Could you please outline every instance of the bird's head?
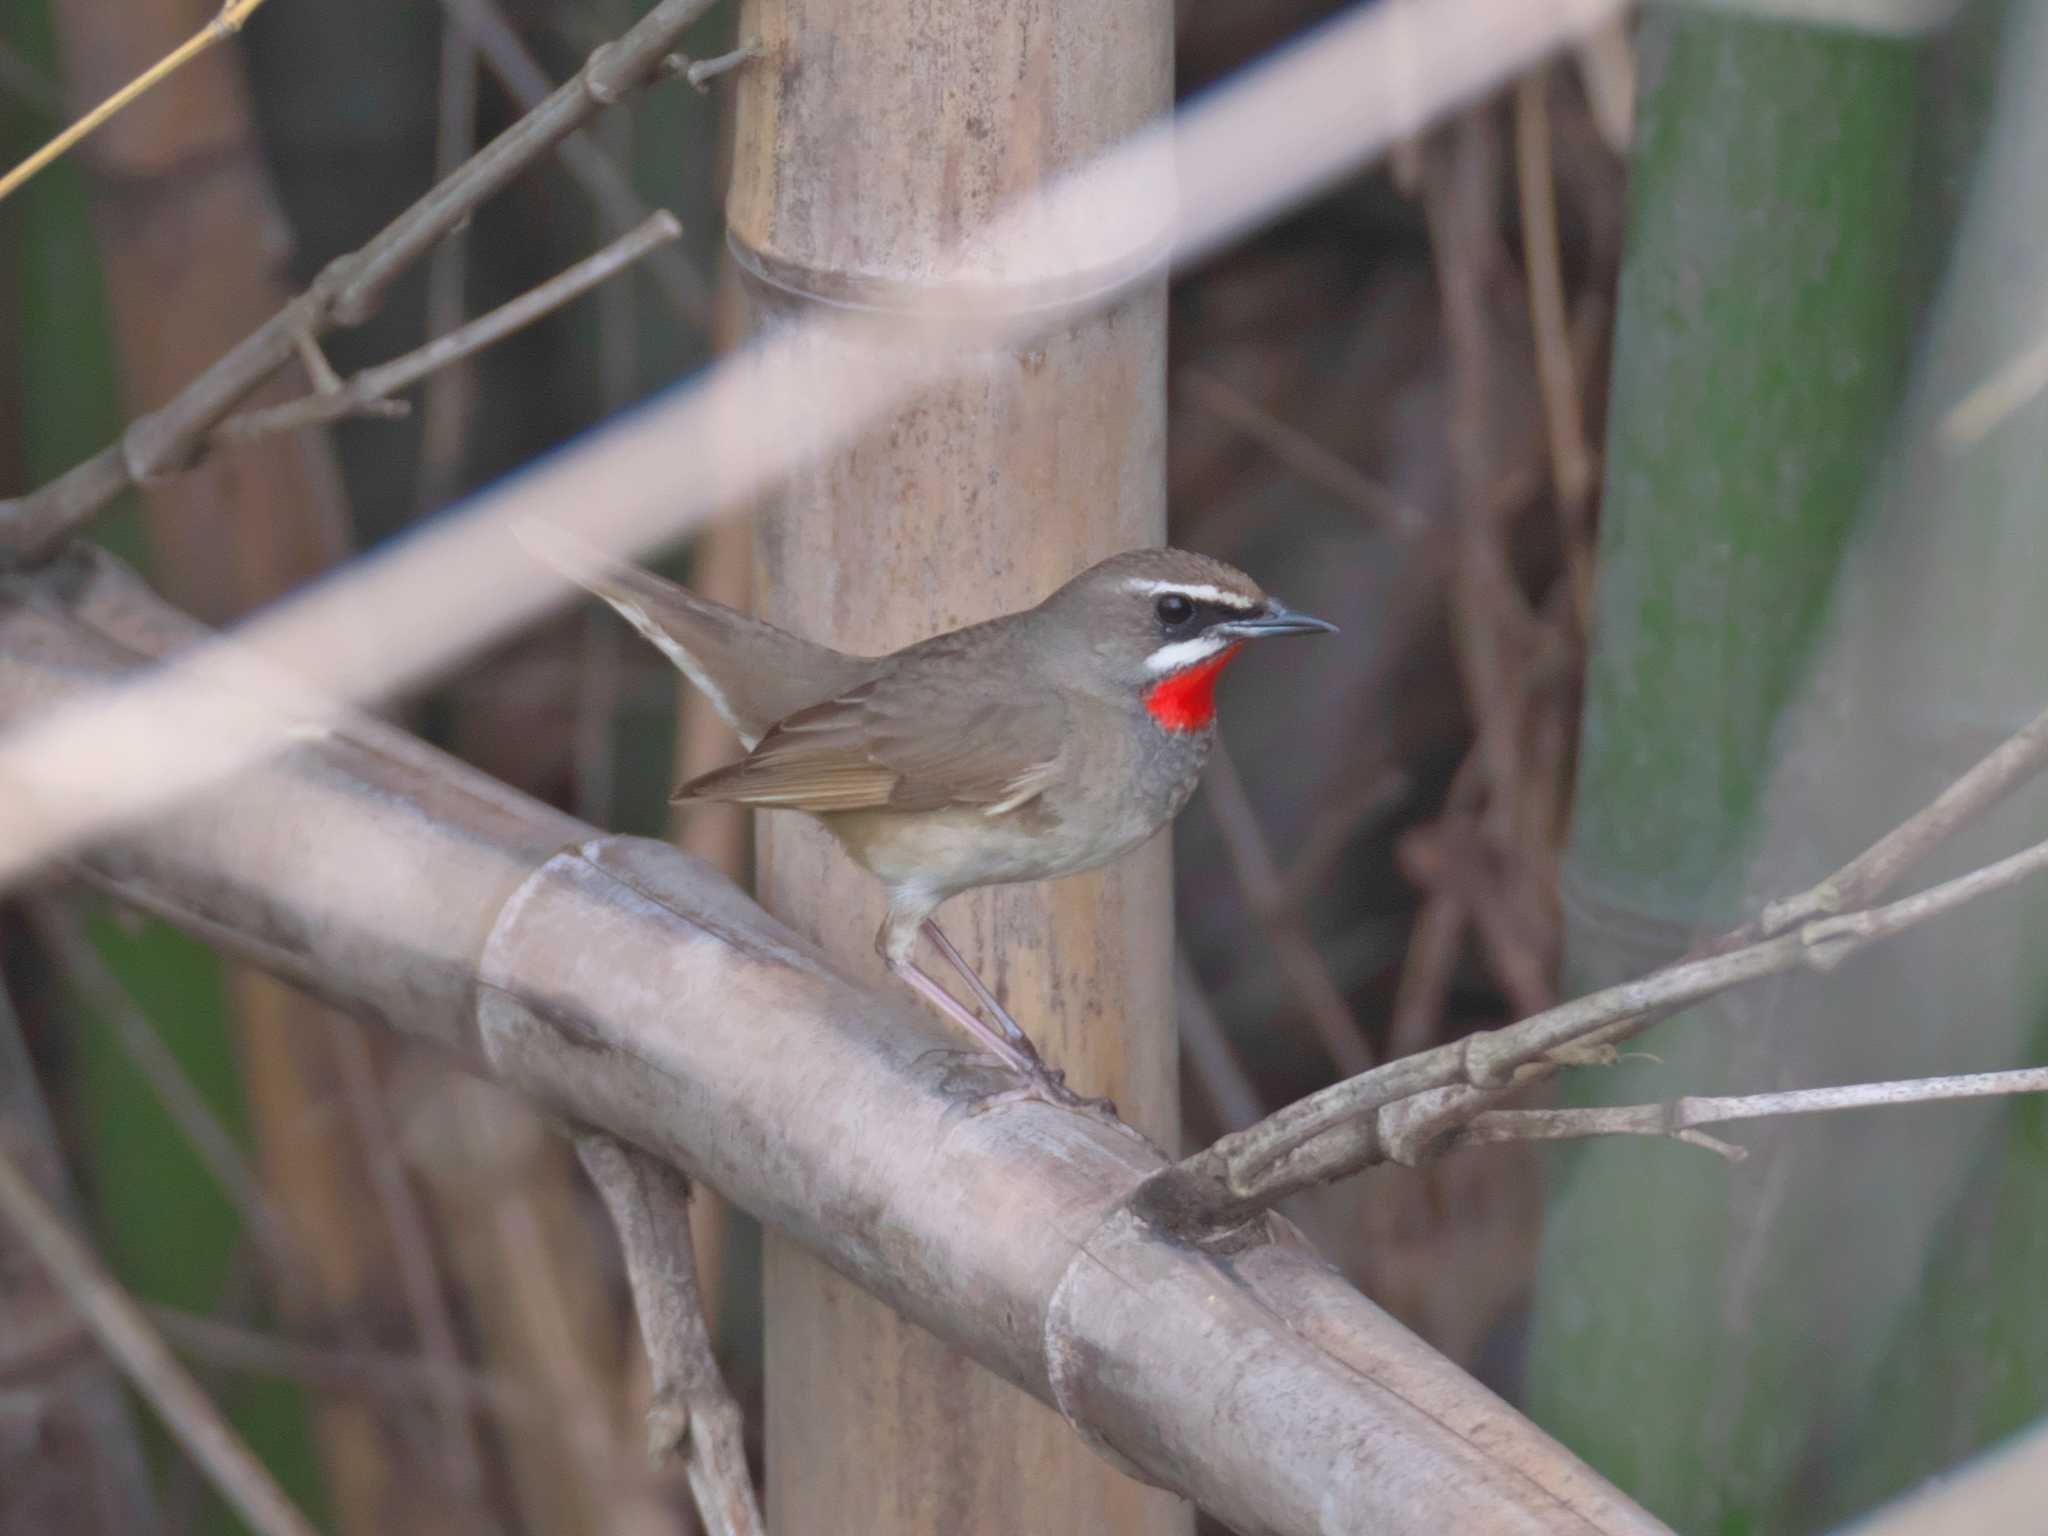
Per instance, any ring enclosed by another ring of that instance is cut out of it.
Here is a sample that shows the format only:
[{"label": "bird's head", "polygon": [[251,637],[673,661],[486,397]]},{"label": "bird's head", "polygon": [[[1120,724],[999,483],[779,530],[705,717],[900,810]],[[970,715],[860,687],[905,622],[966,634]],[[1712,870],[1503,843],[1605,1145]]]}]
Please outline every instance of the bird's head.
[{"label": "bird's head", "polygon": [[1042,605],[1041,613],[1056,627],[1096,692],[1141,699],[1148,714],[1163,730],[1201,731],[1214,721],[1213,688],[1217,673],[1247,640],[1334,631],[1331,623],[1294,612],[1266,594],[1248,575],[1215,559],[1176,549],[1153,548],[1116,555],[1077,576]]}]

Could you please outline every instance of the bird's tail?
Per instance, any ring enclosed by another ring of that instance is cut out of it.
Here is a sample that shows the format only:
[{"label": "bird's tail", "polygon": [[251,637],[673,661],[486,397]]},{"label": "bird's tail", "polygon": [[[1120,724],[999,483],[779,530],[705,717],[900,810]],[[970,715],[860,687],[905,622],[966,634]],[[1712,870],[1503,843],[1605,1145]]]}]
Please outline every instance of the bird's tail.
[{"label": "bird's tail", "polygon": [[802,639],[772,625],[702,597],[638,567],[614,559],[557,525],[531,520],[516,531],[525,548],[609,604],[678,667],[707,698],[749,749],[772,725],[797,710],[837,694],[865,674],[866,662]]}]

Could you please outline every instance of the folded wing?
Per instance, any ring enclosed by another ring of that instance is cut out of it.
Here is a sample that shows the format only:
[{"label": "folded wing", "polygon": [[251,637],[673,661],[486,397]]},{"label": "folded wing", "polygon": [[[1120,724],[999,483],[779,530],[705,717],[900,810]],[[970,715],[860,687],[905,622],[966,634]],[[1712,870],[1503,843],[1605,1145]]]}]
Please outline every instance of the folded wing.
[{"label": "folded wing", "polygon": [[912,677],[872,680],[789,716],[768,731],[745,759],[691,781],[674,798],[712,800],[821,813],[885,808],[911,811],[972,807],[994,816],[1022,807],[1044,790],[1056,775],[1064,734],[1063,708],[1055,694],[991,701]]}]

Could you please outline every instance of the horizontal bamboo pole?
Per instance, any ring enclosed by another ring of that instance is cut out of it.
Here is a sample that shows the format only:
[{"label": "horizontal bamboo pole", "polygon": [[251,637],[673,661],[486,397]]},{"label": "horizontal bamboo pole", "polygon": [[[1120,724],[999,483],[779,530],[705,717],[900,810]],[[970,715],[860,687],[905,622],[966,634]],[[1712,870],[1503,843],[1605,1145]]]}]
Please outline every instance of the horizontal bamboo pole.
[{"label": "horizontal bamboo pole", "polygon": [[[850,980],[711,869],[665,845],[605,835],[504,788],[379,722],[358,718],[326,730],[80,855],[75,866],[116,895],[400,1029],[460,1051],[476,1068],[566,1117],[614,1132],[706,1181],[914,1320],[1062,1412],[1090,1444],[1136,1474],[1186,1494],[1244,1533],[1645,1532],[1663,1529],[1534,1427],[1371,1305],[1276,1219],[1264,1218],[1225,1253],[1169,1240],[1130,1211],[1128,1197],[1165,1160],[1091,1118],[1029,1103],[971,1112],[989,1077],[910,999]],[[0,580],[0,725],[68,702],[201,633],[105,558],[78,556],[39,580]],[[227,714],[290,707],[260,690],[219,704]]]}]

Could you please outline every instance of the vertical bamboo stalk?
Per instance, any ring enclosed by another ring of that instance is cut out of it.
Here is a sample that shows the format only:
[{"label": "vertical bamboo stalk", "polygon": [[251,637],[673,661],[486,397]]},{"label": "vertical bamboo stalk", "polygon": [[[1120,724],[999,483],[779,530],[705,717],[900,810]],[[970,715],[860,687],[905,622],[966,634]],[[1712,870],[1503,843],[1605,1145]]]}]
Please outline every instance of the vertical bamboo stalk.
[{"label": "vertical bamboo stalk", "polygon": [[[969,0],[939,8],[849,0],[752,0],[740,25],[765,53],[742,77],[729,222],[731,243],[771,324],[824,303],[883,306],[924,291],[962,236],[1049,176],[1124,136],[1169,104],[1172,12],[1164,0],[1105,7],[1088,0]],[[799,475],[757,521],[755,584],[761,612],[783,625],[854,651],[886,651],[935,631],[1030,604],[1096,558],[1164,537],[1164,283],[1027,349],[1001,353],[973,378],[930,391],[831,461]],[[771,1239],[766,1262],[769,1519],[777,1531],[1170,1533],[1190,1529],[1186,1507],[1111,1470],[1057,1418],[793,1249]],[[1175,1144],[1176,1062],[1171,1022],[1168,850],[1162,839],[1113,870],[1047,885],[979,893],[946,909],[947,930],[1081,1091],[1113,1094],[1123,1112],[1165,1145]],[[760,890],[769,906],[853,964],[872,966],[880,893],[816,828],[795,817],[760,817]]]},{"label": "vertical bamboo stalk", "polygon": [[[1787,727],[1805,716],[1843,739],[1856,712],[1837,695],[1800,693],[1825,645],[1834,592],[1904,387],[1918,284],[1913,257],[1928,221],[1912,199],[1923,44],[1671,7],[1646,17],[1608,441],[1597,610],[1566,882],[1568,964],[1579,987],[1637,974],[1736,919],[1752,879],[1795,890],[1825,823],[1846,824],[1818,801],[1856,800],[1883,754],[1837,757],[1829,775],[1785,751]],[[1532,1326],[1527,1404],[1537,1419],[1679,1530],[1758,1530],[1796,1527],[1830,1378],[1846,1357],[1848,1289],[1830,1289],[1816,1237],[1842,1209],[1867,1222],[1901,1220],[1874,1191],[1845,1205],[1806,1131],[1803,1147],[1766,1147],[1740,1178],[1681,1147],[1589,1146],[1556,1156]],[[1789,981],[1712,1003],[1656,1033],[1641,1059],[1574,1083],[1573,1095],[1605,1102],[1787,1082],[1853,1081],[1872,1073],[1798,1066],[1825,1002]],[[1774,759],[1809,775],[1807,814],[1787,816]]]}]

